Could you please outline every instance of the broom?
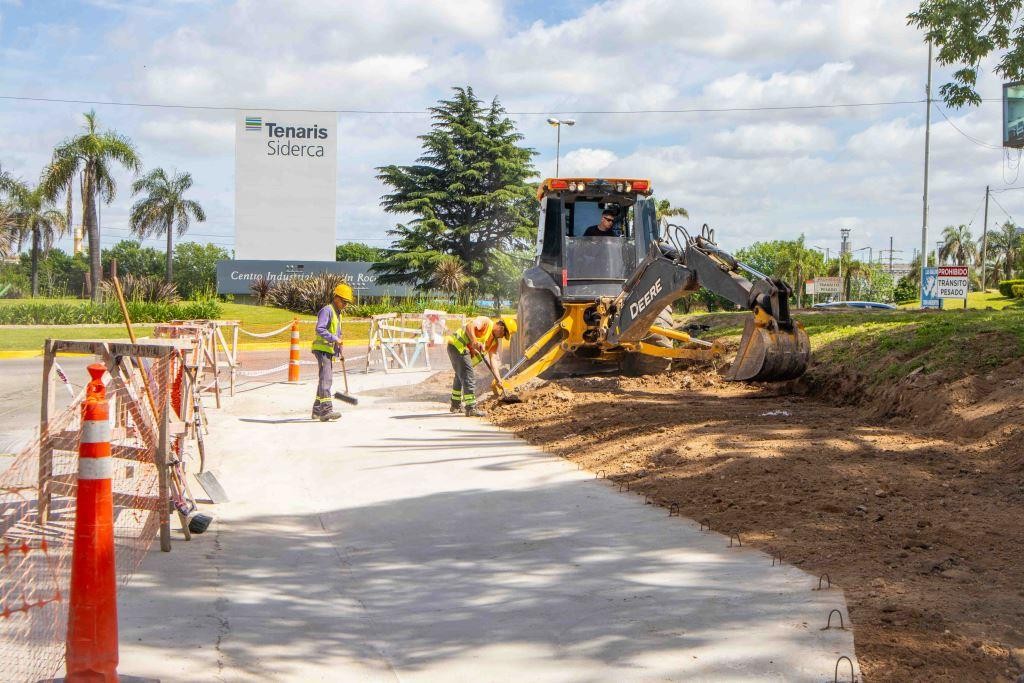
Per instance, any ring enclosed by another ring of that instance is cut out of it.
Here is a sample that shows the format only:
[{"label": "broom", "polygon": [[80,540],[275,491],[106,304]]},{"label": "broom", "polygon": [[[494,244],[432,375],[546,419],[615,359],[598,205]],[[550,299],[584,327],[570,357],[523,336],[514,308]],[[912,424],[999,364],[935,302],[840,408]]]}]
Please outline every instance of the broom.
[{"label": "broom", "polygon": [[349,386],[347,376],[347,367],[343,353],[340,357],[345,388],[345,392],[336,391],[333,395],[335,399],[354,405],[358,405],[358,398],[349,394]]}]

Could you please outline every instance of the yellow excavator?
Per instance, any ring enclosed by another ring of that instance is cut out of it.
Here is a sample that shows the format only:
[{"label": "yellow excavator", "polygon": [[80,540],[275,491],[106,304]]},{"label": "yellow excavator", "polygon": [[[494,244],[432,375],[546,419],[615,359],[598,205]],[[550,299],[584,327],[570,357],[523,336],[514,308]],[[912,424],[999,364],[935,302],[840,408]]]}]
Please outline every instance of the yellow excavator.
[{"label": "yellow excavator", "polygon": [[502,385],[510,392],[536,376],[551,376],[555,371],[584,372],[599,364],[617,363],[630,376],[666,372],[674,359],[711,361],[725,353],[721,344],[696,338],[672,326],[671,305],[676,300],[703,287],[750,311],[737,354],[725,379],[737,381],[766,382],[791,380],[804,374],[810,358],[810,342],[804,328],[790,317],[788,305],[792,290],[785,282],[769,277],[736,260],[716,244],[713,230],[704,225],[699,235],[691,236],[683,226],[658,223],[650,180],[635,178],[573,178],[546,178],[537,191],[541,205],[535,265],[522,274],[517,318],[520,330],[513,340],[512,357],[517,360],[504,375]]}]

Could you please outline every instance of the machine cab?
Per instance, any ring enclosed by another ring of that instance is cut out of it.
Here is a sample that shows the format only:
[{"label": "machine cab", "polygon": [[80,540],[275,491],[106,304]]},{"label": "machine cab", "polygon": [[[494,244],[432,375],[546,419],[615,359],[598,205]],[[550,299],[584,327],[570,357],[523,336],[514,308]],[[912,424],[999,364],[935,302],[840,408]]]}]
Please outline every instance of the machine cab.
[{"label": "machine cab", "polygon": [[[623,284],[633,273],[653,242],[658,240],[655,206],[648,179],[557,178],[544,180],[537,192],[541,207],[536,266],[544,270],[560,288],[562,301],[581,301],[620,294]],[[597,231],[598,236],[586,236],[588,229],[599,225],[605,212],[613,212],[613,228],[605,232]]]}]

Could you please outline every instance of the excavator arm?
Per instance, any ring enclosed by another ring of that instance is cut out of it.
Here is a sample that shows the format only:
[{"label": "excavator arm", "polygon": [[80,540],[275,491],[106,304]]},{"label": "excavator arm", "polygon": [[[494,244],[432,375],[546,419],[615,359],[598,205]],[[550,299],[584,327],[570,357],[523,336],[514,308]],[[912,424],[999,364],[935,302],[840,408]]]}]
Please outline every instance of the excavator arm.
[{"label": "excavator arm", "polygon": [[[676,240],[652,245],[650,252],[623,288],[618,316],[607,337],[610,343],[638,343],[648,334],[660,311],[681,296],[702,286],[752,312],[753,316],[747,320],[737,356],[726,378],[741,381],[782,381],[796,378],[806,370],[810,355],[809,340],[801,325],[790,317],[788,302],[793,290],[784,282],[768,277],[741,263],[715,244],[712,231],[705,226],[703,234],[693,239],[678,226]],[[754,283],[743,275],[744,271],[755,277]]]}]

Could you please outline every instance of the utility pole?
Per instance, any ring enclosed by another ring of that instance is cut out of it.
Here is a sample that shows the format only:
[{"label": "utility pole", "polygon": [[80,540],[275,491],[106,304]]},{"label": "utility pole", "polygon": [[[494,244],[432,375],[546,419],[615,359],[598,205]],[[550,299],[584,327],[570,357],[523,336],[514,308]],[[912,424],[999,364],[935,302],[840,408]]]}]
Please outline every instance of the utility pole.
[{"label": "utility pole", "polygon": [[924,169],[923,202],[921,248],[922,269],[927,266],[927,255],[928,251],[927,244],[928,220],[928,183],[930,136],[930,121],[932,70],[932,43],[929,39],[928,46],[928,70],[926,90],[926,119]]},{"label": "utility pole", "polygon": [[987,222],[990,190],[988,184],[986,187],[985,201],[982,244],[981,261],[981,276],[982,292],[986,292],[986,278],[987,272],[986,268],[987,260]]},{"label": "utility pole", "polygon": [[889,249],[885,250],[880,250],[880,261],[884,253],[885,254],[888,254],[889,265],[888,266],[888,270],[890,277],[893,275],[893,257],[895,253],[902,253],[902,250],[895,250],[893,247],[893,236],[890,236]]}]

